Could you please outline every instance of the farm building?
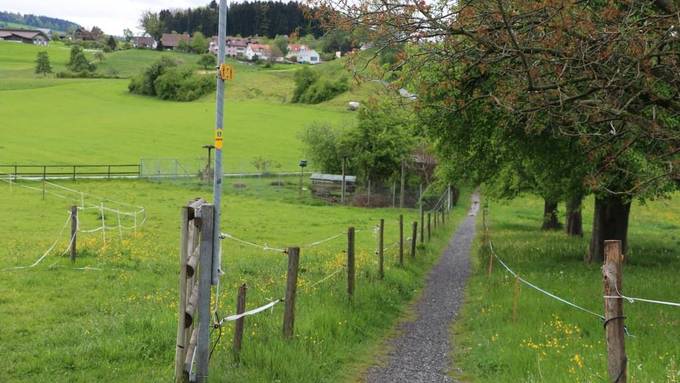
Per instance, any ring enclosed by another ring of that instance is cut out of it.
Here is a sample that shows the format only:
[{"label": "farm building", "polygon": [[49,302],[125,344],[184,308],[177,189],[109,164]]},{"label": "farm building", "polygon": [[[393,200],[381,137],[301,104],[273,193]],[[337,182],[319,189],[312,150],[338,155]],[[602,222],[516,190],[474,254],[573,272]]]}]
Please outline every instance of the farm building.
[{"label": "farm building", "polygon": [[135,36],[132,40],[132,45],[134,48],[147,49],[154,49],[157,47],[157,43],[154,38],[153,38],[149,36]]},{"label": "farm building", "polygon": [[104,36],[103,32],[97,27],[93,27],[91,32],[84,28],[80,27],[74,31],[73,35],[73,39],[77,40],[90,41],[94,41],[98,40]]},{"label": "farm building", "polygon": [[321,61],[318,53],[314,49],[310,49],[307,45],[295,44],[290,44],[288,47],[289,52],[285,57],[289,59],[295,58],[295,62],[302,63],[317,64]]},{"label": "farm building", "polygon": [[[339,193],[341,192],[342,186],[343,176],[331,174],[313,173],[310,178],[312,185],[311,190],[312,188],[313,193],[319,196],[328,196]],[[346,192],[350,193],[354,191],[356,186],[356,176],[345,175],[345,188]]]},{"label": "farm building", "polygon": [[49,38],[46,33],[39,30],[10,29],[9,29],[0,28],[0,40],[20,42],[22,43],[38,45],[45,46],[49,43]]},{"label": "farm building", "polygon": [[173,50],[179,47],[181,41],[183,41],[188,44],[191,40],[189,34],[185,33],[184,34],[172,33],[163,33],[160,42],[162,48],[165,49]]}]

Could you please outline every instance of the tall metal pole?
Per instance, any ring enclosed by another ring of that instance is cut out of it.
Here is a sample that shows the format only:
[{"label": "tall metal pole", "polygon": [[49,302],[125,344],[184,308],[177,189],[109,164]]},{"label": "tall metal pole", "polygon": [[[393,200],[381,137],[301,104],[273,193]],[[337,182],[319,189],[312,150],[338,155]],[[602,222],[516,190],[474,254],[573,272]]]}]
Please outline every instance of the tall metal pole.
[{"label": "tall metal pole", "polygon": [[[224,123],[224,96],[225,80],[218,75],[216,82],[217,86],[216,99],[215,149],[214,184],[214,216],[213,251],[212,274],[211,283],[214,285],[218,284],[221,267],[219,236],[221,232],[221,207],[222,185],[223,174],[222,167],[223,129]],[[224,65],[225,60],[225,56],[227,25],[227,0],[220,0],[219,8],[218,49],[218,66]]]}]

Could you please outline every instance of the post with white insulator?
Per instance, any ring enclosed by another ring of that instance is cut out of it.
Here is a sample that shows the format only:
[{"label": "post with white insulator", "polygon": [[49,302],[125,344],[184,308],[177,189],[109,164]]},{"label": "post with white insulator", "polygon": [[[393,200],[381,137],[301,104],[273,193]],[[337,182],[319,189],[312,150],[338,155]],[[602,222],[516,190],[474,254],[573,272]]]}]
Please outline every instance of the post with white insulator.
[{"label": "post with white insulator", "polygon": [[70,258],[71,262],[75,262],[76,257],[77,243],[78,219],[78,206],[71,206],[71,234],[70,239],[71,237],[70,250]]}]

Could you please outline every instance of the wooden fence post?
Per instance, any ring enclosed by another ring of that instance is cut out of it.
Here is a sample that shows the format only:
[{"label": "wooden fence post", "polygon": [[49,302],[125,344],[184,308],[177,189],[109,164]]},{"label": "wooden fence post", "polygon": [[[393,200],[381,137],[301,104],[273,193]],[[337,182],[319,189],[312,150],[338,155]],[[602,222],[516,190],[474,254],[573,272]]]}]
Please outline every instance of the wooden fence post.
[{"label": "wooden fence post", "polygon": [[512,317],[513,323],[515,323],[517,319],[517,312],[520,296],[521,290],[521,286],[519,276],[515,276],[515,281],[513,299],[513,310]]},{"label": "wooden fence post", "polygon": [[[244,329],[244,322],[245,318],[241,317],[235,321],[235,326],[233,342],[233,352],[235,358],[238,362],[241,349]],[[245,312],[246,302],[246,294],[247,288],[246,284],[242,284],[239,288],[238,292],[236,308],[236,314],[241,314]]]},{"label": "wooden fence post", "polygon": [[[604,298],[605,321],[604,324],[606,335],[608,358],[608,367],[609,381],[616,383],[625,383],[627,380],[627,359],[625,351],[624,327],[623,302],[623,298]],[[621,252],[621,241],[615,240],[607,240],[605,243],[605,262],[603,269],[604,295],[610,297],[620,297],[622,289],[622,268],[623,256]]]},{"label": "wooden fence post", "polygon": [[403,218],[403,214],[400,214],[399,219],[399,262],[400,266],[403,266],[404,246],[404,235]]},{"label": "wooden fence post", "polygon": [[355,283],[355,227],[348,227],[348,237],[347,260],[347,271],[348,279],[347,290],[350,301],[354,297]]},{"label": "wooden fence post", "polygon": [[422,245],[424,242],[424,232],[425,228],[424,219],[424,211],[422,206],[422,202],[421,200],[420,213],[420,241]]},{"label": "wooden fence post", "polygon": [[431,239],[431,213],[428,212],[427,215],[427,235],[428,243]]},{"label": "wooden fence post", "polygon": [[438,210],[434,210],[433,213],[434,229],[436,232],[437,227],[438,215]]},{"label": "wooden fence post", "polygon": [[415,220],[412,224],[412,228],[411,247],[411,257],[415,257],[416,255],[416,250],[417,234],[418,236],[417,230],[418,224]]},{"label": "wooden fence post", "polygon": [[198,299],[198,313],[199,319],[196,352],[196,382],[202,383],[208,381],[211,317],[210,311],[211,295],[212,267],[214,220],[214,209],[213,205],[206,204],[201,206],[200,211],[200,217],[201,223],[200,230],[201,236],[200,241]]},{"label": "wooden fence post", "polygon": [[380,221],[378,239],[378,245],[379,265],[379,275],[380,279],[384,279],[384,219],[381,219]]},{"label": "wooden fence post", "polygon": [[288,339],[292,338],[294,331],[295,307],[297,284],[299,265],[299,261],[300,247],[290,247],[287,249],[288,257],[288,264],[287,277],[284,314],[283,325],[283,336]]},{"label": "wooden fence post", "polygon": [[184,372],[184,363],[187,351],[186,326],[185,327],[186,309],[187,276],[186,269],[186,264],[188,249],[188,236],[189,214],[189,207],[183,207],[181,211],[180,251],[179,264],[180,268],[179,283],[179,290],[178,321],[175,362],[175,383],[182,383],[186,381],[186,376]]},{"label": "wooden fence post", "polygon": [[76,259],[77,245],[77,241],[78,219],[78,207],[74,205],[75,206],[71,206],[71,237],[70,250],[70,260],[74,263]]}]

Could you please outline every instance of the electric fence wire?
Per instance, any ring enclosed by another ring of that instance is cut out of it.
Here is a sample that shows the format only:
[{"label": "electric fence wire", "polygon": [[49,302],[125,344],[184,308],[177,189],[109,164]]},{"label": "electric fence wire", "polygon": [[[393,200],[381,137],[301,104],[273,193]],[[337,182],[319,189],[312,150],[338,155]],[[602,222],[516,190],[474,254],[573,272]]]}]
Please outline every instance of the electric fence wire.
[{"label": "electric fence wire", "polygon": [[[596,317],[605,322],[605,317],[593,311],[578,305],[543,289],[521,277],[506,264],[497,254],[493,246],[493,242],[488,238],[488,247],[493,257],[499,261],[506,271],[522,283],[541,293],[567,305]],[[487,234],[489,232],[486,218],[484,218],[483,223],[484,229]],[[487,217],[485,213],[483,217]]]}]

